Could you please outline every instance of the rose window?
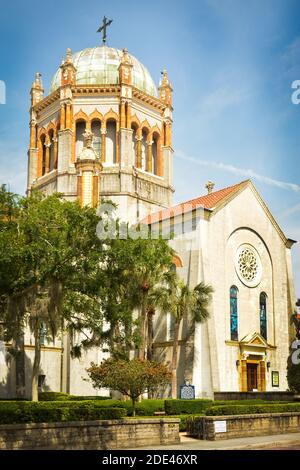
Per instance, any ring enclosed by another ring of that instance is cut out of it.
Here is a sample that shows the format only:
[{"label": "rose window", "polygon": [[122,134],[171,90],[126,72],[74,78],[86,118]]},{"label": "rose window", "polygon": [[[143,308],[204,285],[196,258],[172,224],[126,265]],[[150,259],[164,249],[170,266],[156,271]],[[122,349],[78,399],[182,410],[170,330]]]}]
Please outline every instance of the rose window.
[{"label": "rose window", "polygon": [[243,250],[240,254],[238,259],[239,269],[242,276],[248,281],[253,281],[255,278],[257,274],[258,266],[257,260],[255,255],[249,248]]},{"label": "rose window", "polygon": [[257,252],[252,246],[248,245],[243,245],[239,247],[236,256],[236,271],[241,281],[246,285],[250,287],[255,287],[260,282],[262,270],[260,258]]}]

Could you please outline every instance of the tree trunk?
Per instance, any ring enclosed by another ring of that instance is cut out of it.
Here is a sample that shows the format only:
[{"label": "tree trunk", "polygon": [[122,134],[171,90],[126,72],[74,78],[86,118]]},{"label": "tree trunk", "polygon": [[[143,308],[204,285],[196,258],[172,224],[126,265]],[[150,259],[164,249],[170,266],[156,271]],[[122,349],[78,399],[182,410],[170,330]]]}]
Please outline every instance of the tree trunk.
[{"label": "tree trunk", "polygon": [[132,398],[132,402],[133,410],[132,416],[135,417],[136,415],[136,398]]},{"label": "tree trunk", "polygon": [[25,362],[24,339],[24,333],[20,332],[16,338],[15,343],[15,347],[17,351],[15,360],[16,380],[16,397],[20,399],[25,399]]},{"label": "tree trunk", "polygon": [[38,377],[40,369],[41,351],[40,339],[39,322],[36,322],[36,325],[34,330],[35,348],[35,353],[33,366],[32,371],[32,385],[31,390],[32,394],[32,401],[38,401]]},{"label": "tree trunk", "polygon": [[172,380],[171,378],[172,394],[172,398],[175,399],[177,398],[177,360],[178,354],[179,332],[180,322],[176,321],[174,327],[173,348],[172,355],[171,368]]},{"label": "tree trunk", "polygon": [[146,311],[145,301],[143,301],[140,318],[141,324],[141,342],[138,355],[139,359],[144,360],[145,358],[146,338],[147,334],[146,329],[147,320]]},{"label": "tree trunk", "polygon": [[147,319],[148,325],[147,344],[147,359],[150,361],[152,361],[153,357],[153,312],[148,312]]}]

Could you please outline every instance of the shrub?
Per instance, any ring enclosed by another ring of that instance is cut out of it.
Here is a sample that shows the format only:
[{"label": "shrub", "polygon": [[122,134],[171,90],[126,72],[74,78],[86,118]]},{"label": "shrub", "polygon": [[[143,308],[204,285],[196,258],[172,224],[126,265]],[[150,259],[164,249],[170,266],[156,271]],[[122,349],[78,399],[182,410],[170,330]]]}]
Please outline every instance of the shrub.
[{"label": "shrub", "polygon": [[206,415],[210,416],[231,415],[250,414],[273,413],[298,412],[300,412],[300,403],[278,403],[274,404],[240,405],[233,405],[213,406],[206,410]]},{"label": "shrub", "polygon": [[42,392],[40,393],[39,394],[39,401],[64,401],[69,400],[74,401],[95,400],[109,400],[110,398],[111,397],[93,396],[78,396],[60,392]]},{"label": "shrub", "polygon": [[96,401],[74,402],[76,401],[36,402],[17,401],[15,402],[0,402],[0,424],[14,424],[23,423],[46,422],[74,421],[81,420],[114,419],[120,419],[126,416],[126,410],[123,408],[104,407],[99,405],[100,403]]},{"label": "shrub", "polygon": [[[299,364],[293,363],[292,358],[293,357],[289,357],[288,361],[287,374],[287,378],[288,384],[291,390],[292,391],[296,393],[300,393],[300,362]],[[299,348],[297,351],[293,353],[299,355]]]},{"label": "shrub", "polygon": [[77,401],[94,400],[110,400],[112,399],[108,396],[109,397],[103,396],[82,396],[70,395],[70,396],[69,400],[73,401]]},{"label": "shrub", "polygon": [[192,400],[176,399],[169,399],[165,401],[165,411],[167,415],[195,414],[204,413],[209,406],[214,402],[208,399],[196,399]]},{"label": "shrub", "polygon": [[68,393],[56,392],[42,392],[40,393],[39,394],[39,401],[59,401],[63,400],[63,401],[71,399],[71,395],[67,394]]},{"label": "shrub", "polygon": [[92,363],[90,368],[86,370],[95,388],[108,388],[119,391],[124,395],[130,397],[132,401],[132,413],[135,417],[136,404],[139,397],[145,392],[151,390],[153,391],[168,384],[171,378],[171,375],[166,365],[155,361],[135,359],[129,360],[108,358],[99,365]]}]

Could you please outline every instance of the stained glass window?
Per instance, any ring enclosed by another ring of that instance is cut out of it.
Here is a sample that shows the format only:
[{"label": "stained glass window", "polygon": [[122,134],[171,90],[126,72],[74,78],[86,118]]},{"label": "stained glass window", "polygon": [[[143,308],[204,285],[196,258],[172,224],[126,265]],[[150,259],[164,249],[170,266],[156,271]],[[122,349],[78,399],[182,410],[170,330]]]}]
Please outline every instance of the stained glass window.
[{"label": "stained glass window", "polygon": [[238,290],[236,286],[232,286],[230,289],[230,324],[231,340],[235,341],[238,340]]},{"label": "stained glass window", "polygon": [[260,296],[260,333],[263,338],[267,339],[267,310],[266,303],[267,297],[265,293],[261,293]]}]

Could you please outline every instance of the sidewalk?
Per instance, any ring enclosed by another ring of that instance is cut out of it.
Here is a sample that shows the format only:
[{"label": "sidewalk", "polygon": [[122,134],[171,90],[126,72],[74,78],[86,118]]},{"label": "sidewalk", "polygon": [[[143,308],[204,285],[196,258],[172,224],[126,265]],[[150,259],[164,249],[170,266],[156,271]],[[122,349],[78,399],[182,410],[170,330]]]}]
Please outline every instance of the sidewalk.
[{"label": "sidewalk", "polygon": [[180,433],[181,442],[180,444],[164,446],[141,447],[129,450],[208,450],[249,450],[253,449],[262,450],[284,447],[285,449],[290,447],[300,450],[300,432],[296,433],[273,435],[230,439],[218,441],[208,441],[200,440],[189,437],[184,433]]}]

